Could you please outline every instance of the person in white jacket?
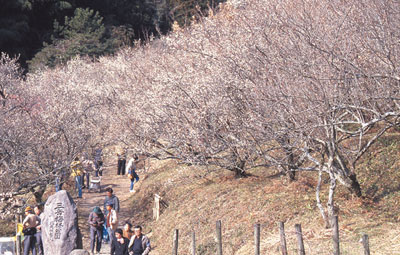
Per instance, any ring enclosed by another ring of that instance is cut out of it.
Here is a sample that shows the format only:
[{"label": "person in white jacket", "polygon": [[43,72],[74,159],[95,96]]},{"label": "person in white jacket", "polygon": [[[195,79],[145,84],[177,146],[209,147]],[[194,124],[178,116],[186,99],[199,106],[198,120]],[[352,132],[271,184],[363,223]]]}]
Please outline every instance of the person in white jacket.
[{"label": "person in white jacket", "polygon": [[107,215],[106,223],[107,231],[109,235],[110,239],[110,248],[113,242],[115,238],[115,230],[117,229],[118,225],[118,215],[116,211],[116,210],[113,209],[113,203],[108,202],[106,206],[109,213]]},{"label": "person in white jacket", "polygon": [[137,167],[136,165],[138,161],[138,159],[137,155],[134,155],[129,161],[126,168],[126,172],[131,182],[130,187],[130,192],[135,192],[134,187],[134,183],[139,181],[139,177],[136,172]]}]

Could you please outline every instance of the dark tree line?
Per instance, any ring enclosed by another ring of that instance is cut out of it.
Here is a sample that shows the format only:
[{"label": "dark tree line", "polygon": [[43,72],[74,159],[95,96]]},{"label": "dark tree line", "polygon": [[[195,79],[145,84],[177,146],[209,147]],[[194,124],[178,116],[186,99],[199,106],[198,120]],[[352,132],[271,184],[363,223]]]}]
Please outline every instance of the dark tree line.
[{"label": "dark tree line", "polygon": [[[222,0],[193,0],[189,1],[179,0],[123,0],[117,1],[109,0],[0,0],[0,51],[13,56],[18,56],[22,67],[33,69],[44,65],[51,66],[61,63],[75,55],[88,55],[92,57],[114,53],[120,47],[125,45],[132,46],[135,40],[145,40],[152,36],[157,36],[168,33],[171,28],[171,24],[176,21],[182,26],[189,24],[195,16],[206,14],[209,7],[215,8]],[[65,36],[63,29],[75,29],[65,23],[72,20],[83,23],[92,18],[99,25],[91,35],[84,34],[88,31],[76,33],[74,38]],[[76,45],[82,46],[78,50]],[[86,15],[86,19],[81,17]]]}]

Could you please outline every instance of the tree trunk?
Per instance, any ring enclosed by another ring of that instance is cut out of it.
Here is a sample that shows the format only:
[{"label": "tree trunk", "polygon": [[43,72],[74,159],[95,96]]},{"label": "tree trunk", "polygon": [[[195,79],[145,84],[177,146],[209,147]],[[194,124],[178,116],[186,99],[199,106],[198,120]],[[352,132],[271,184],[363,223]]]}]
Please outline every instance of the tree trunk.
[{"label": "tree trunk", "polygon": [[235,172],[235,176],[236,178],[240,178],[247,177],[247,175],[244,169],[246,162],[247,161],[241,160],[234,166],[233,171]]},{"label": "tree trunk", "polygon": [[283,149],[286,156],[286,164],[288,165],[283,167],[286,175],[287,176],[289,181],[291,182],[295,181],[296,172],[293,170],[297,169],[294,155],[293,150],[291,146],[287,146],[290,144],[290,139],[285,136],[285,138],[277,139],[277,141],[281,144]]},{"label": "tree trunk", "polygon": [[329,191],[328,200],[327,204],[328,216],[330,223],[330,227],[334,226],[333,225],[332,219],[335,214],[336,214],[335,209],[334,202],[334,198],[336,186],[336,179],[333,173],[331,171],[330,173],[330,182]]},{"label": "tree trunk", "polygon": [[320,197],[320,193],[322,181],[322,171],[319,171],[319,175],[318,182],[316,190],[316,195],[317,207],[319,208],[320,212],[321,215],[325,223],[325,228],[329,228],[330,227],[330,223],[322,204]]},{"label": "tree trunk", "polygon": [[344,161],[340,155],[339,154],[333,162],[333,165],[335,169],[335,174],[339,181],[346,187],[347,187],[350,192],[354,194],[358,197],[362,197],[361,187],[358,181],[355,173],[349,169],[347,162]]},{"label": "tree trunk", "polygon": [[349,179],[351,180],[351,184],[350,189],[349,187],[350,192],[354,193],[357,197],[361,197],[362,196],[361,187],[359,183],[355,173],[354,172],[349,175]]},{"label": "tree trunk", "polygon": [[287,173],[288,178],[290,182],[296,181],[295,180],[296,172],[294,170],[290,169]]},{"label": "tree trunk", "polygon": [[35,198],[37,204],[43,203],[42,202],[42,198],[46,188],[44,185],[44,187],[42,186],[38,186],[40,187],[36,187],[32,192]]}]

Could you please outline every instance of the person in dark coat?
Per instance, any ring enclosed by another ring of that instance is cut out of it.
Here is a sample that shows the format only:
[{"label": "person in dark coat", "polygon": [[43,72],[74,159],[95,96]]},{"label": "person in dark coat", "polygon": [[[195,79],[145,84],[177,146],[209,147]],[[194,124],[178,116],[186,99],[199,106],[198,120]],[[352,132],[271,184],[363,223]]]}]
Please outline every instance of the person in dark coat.
[{"label": "person in dark coat", "polygon": [[108,213],[107,206],[108,203],[112,203],[113,204],[113,208],[118,214],[120,209],[119,202],[119,201],[118,197],[113,194],[113,190],[111,187],[107,187],[106,190],[106,196],[104,202],[104,212],[107,217]]},{"label": "person in dark coat", "polygon": [[117,175],[125,175],[126,159],[126,149],[124,148],[117,153],[118,161]]},{"label": "person in dark coat", "polygon": [[94,157],[95,171],[95,176],[98,177],[99,175],[102,176],[102,171],[103,161],[102,150],[101,148],[97,148],[94,152],[93,159]]},{"label": "person in dark coat", "polygon": [[122,229],[119,228],[115,230],[115,238],[111,246],[111,255],[129,255],[128,250],[129,241],[127,238],[123,237],[123,233]]},{"label": "person in dark coat", "polygon": [[90,242],[91,252],[93,255],[95,247],[96,245],[96,251],[98,255],[100,252],[103,234],[103,226],[105,222],[105,218],[104,215],[99,207],[98,206],[93,209],[89,216],[88,222],[90,226]]},{"label": "person in dark coat", "polygon": [[151,249],[150,242],[149,238],[145,235],[142,234],[142,227],[139,225],[134,227],[134,234],[131,238],[128,248],[129,248],[129,254],[132,255],[148,255]]}]

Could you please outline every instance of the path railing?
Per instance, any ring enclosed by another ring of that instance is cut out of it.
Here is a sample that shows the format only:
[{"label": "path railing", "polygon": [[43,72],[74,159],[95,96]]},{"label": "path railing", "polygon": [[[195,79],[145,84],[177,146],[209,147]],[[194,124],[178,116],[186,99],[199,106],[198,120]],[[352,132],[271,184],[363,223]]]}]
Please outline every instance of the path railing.
[{"label": "path railing", "polygon": [[[339,231],[338,218],[336,215],[332,220],[333,222],[332,234],[333,252],[334,255],[340,255],[341,252],[340,247]],[[297,248],[296,250],[298,255],[304,255],[306,254],[301,224],[295,224],[294,228],[297,241]],[[280,236],[280,243],[279,247],[282,255],[288,255],[288,251],[286,239],[285,227],[284,222],[278,222],[278,229]],[[222,223],[219,219],[216,223],[216,238],[217,242],[216,245],[217,255],[223,255],[223,246],[222,227]],[[260,247],[261,241],[261,224],[254,224],[254,249],[255,255],[260,255],[261,253]],[[173,236],[173,244],[172,255],[178,255],[179,237],[179,230],[175,228]],[[362,247],[364,251],[364,255],[370,255],[369,242],[368,235],[364,234],[362,237]],[[193,230],[192,234],[191,255],[196,255],[196,235]]]}]

